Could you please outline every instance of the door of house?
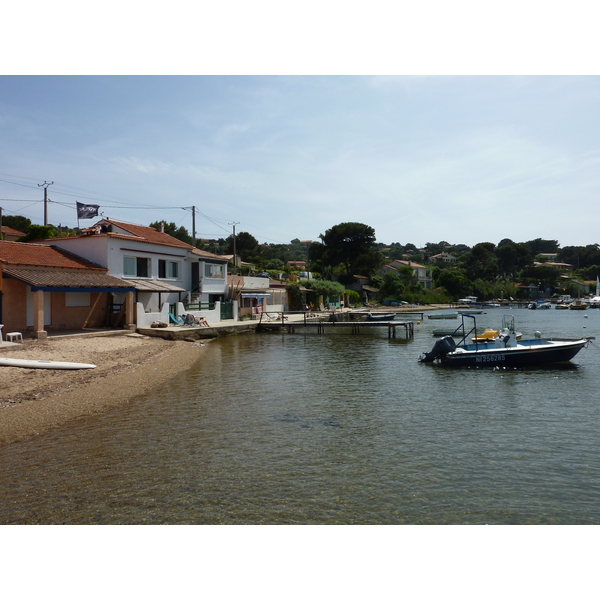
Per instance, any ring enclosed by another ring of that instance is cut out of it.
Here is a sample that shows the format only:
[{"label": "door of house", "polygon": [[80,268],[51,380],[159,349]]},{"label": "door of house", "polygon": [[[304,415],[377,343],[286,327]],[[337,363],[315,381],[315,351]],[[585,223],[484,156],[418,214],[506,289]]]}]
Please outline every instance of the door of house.
[{"label": "door of house", "polygon": [[233,319],[233,302],[221,302],[220,307],[220,317],[222,320]]},{"label": "door of house", "polygon": [[191,286],[192,292],[198,291],[200,287],[200,262],[192,262],[191,265]]}]

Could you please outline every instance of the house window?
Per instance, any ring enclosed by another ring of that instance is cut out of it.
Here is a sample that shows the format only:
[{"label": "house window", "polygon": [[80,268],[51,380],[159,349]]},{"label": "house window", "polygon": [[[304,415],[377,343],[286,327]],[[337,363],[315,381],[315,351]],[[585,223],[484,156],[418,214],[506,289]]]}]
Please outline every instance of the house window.
[{"label": "house window", "polygon": [[159,260],[158,263],[159,270],[158,271],[158,278],[178,279],[179,275],[179,262],[173,261],[163,260]]},{"label": "house window", "polygon": [[205,268],[205,276],[208,278],[224,278],[224,265],[206,263]]},{"label": "house window", "polygon": [[91,305],[90,292],[65,292],[65,307],[88,307]]},{"label": "house window", "polygon": [[137,257],[125,256],[123,264],[123,272],[124,276],[149,278],[150,274],[150,259]]}]

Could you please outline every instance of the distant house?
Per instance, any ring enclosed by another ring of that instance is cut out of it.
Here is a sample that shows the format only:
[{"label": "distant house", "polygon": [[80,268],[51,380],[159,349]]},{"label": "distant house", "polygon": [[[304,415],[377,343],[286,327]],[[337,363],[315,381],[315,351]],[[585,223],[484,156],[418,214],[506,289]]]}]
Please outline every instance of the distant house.
[{"label": "distant house", "polygon": [[245,268],[248,272],[252,272],[256,271],[256,265],[252,263],[242,261],[240,256],[231,254],[232,255],[218,255],[225,259],[235,267],[240,268]]},{"label": "distant house", "polygon": [[568,271],[573,269],[573,265],[568,263],[562,263],[546,261],[542,262],[534,262],[534,266],[539,267],[552,267],[561,271]]},{"label": "distant house", "polygon": [[352,283],[348,284],[348,289],[353,290],[359,293],[363,303],[367,303],[371,300],[375,300],[379,298],[379,289],[372,286],[370,277],[358,275],[354,275]]},{"label": "distant house", "polygon": [[437,254],[430,257],[430,261],[440,263],[456,263],[458,259],[453,255],[449,253],[443,252],[438,254]]},{"label": "distant house", "polygon": [[4,331],[31,332],[32,337],[42,338],[47,336],[47,330],[58,329],[79,329],[110,325],[110,309],[113,294],[121,295],[123,299],[122,325],[130,328],[133,324],[133,296],[135,289],[131,284],[108,274],[107,269],[58,247],[29,243],[0,241],[0,321],[4,326]]},{"label": "distant house", "polygon": [[306,271],[306,261],[287,261],[286,263],[286,267],[303,271]]},{"label": "distant house", "polygon": [[[229,294],[232,300],[238,302],[238,313],[239,317],[256,316],[267,310],[269,305],[285,305],[286,301],[286,296],[285,285],[280,282],[272,282],[276,285],[271,289],[271,280],[264,277],[259,277],[235,275],[228,275]],[[284,310],[283,306],[280,308],[271,308],[271,310]]]},{"label": "distant house", "polygon": [[521,297],[526,297],[530,299],[536,299],[540,297],[540,286],[532,283],[530,284],[516,284],[516,286],[520,292]]},{"label": "distant house", "polygon": [[550,262],[556,261],[557,255],[557,253],[538,253],[535,258],[540,261],[552,261]]},{"label": "distant house", "polygon": [[2,241],[15,241],[19,238],[24,236],[27,234],[6,226],[2,226],[0,229],[2,236]]},{"label": "distant house", "polygon": [[427,267],[411,261],[395,260],[385,265],[380,269],[379,274],[383,275],[387,272],[393,271],[397,271],[401,268],[407,266],[412,268],[415,281],[427,289],[431,290],[433,287],[433,281],[431,269]]},{"label": "distant house", "polygon": [[593,294],[596,288],[596,281],[594,280],[585,281],[571,280],[571,284],[575,286],[579,293],[584,295]]}]

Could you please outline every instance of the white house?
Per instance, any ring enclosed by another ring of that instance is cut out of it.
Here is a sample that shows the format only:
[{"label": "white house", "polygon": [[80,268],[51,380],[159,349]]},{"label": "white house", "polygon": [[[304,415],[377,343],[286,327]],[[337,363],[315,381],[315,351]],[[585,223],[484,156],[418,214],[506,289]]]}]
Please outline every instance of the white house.
[{"label": "white house", "polygon": [[381,275],[389,271],[396,271],[402,267],[408,266],[412,268],[416,282],[423,286],[426,289],[432,290],[433,284],[432,272],[430,268],[411,261],[394,260],[386,265],[380,271]]},{"label": "white house", "polygon": [[[103,219],[91,227],[86,229],[78,236],[44,240],[43,243],[64,249],[108,269],[108,273],[130,283],[135,289],[135,301],[142,304],[146,312],[157,312],[164,303],[174,304],[185,299],[187,293],[191,288],[190,258],[193,247],[167,234],[150,227],[142,226],[119,222],[109,219]],[[119,304],[124,300],[117,295],[114,299],[115,304]]]},{"label": "white house", "polygon": [[[60,247],[108,269],[109,274],[130,283],[135,289],[135,302],[141,304],[145,313],[159,313],[164,304],[171,306],[181,303],[213,303],[225,300],[227,289],[227,258],[202,251],[163,232],[150,227],[120,222],[110,219],[102,219],[93,226],[83,230],[80,236],[46,239],[43,243]],[[115,294],[114,302],[118,307],[124,300]]]},{"label": "white house", "polygon": [[191,284],[192,302],[211,303],[219,301],[224,301],[227,293],[227,272],[228,258],[194,248],[190,253],[191,277]]},{"label": "white house", "polygon": [[431,262],[444,263],[455,263],[458,261],[457,257],[449,253],[445,252],[441,252],[441,253],[431,256],[430,259]]}]

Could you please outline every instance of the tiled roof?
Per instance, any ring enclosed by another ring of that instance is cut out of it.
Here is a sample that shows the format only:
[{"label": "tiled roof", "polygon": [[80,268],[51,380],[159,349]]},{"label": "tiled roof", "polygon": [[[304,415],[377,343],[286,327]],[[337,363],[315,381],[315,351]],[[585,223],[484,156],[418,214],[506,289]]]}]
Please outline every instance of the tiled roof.
[{"label": "tiled roof", "polygon": [[13,277],[29,285],[38,287],[81,288],[131,288],[135,286],[128,282],[109,275],[104,272],[99,272],[95,270],[67,269],[38,269],[22,267],[6,267],[3,271],[5,275]]},{"label": "tiled roof", "polygon": [[84,269],[105,271],[107,270],[96,264],[60,248],[46,245],[29,243],[0,241],[0,260],[9,265],[53,267],[77,269]]},{"label": "tiled roof", "polygon": [[217,255],[200,249],[194,248],[191,253],[203,258],[208,258],[225,262],[229,262],[229,257],[222,255]]},{"label": "tiled roof", "polygon": [[[192,249],[192,246],[173,237],[165,233],[160,232],[151,227],[130,224],[116,221],[109,219],[104,219],[99,223],[106,223],[111,224],[123,230],[140,239],[137,241],[188,249]],[[109,235],[113,236],[120,235],[124,235],[112,231]],[[131,236],[124,236],[128,238]]]},{"label": "tiled roof", "polygon": [[1,226],[1,231],[3,234],[23,236],[26,234],[12,228],[5,226]]},{"label": "tiled roof", "polygon": [[428,268],[423,265],[410,261],[395,260],[393,261],[387,265],[384,265],[392,268],[396,268],[394,264],[398,264],[402,266],[409,266],[417,268]]},{"label": "tiled roof", "polygon": [[[61,238],[61,242],[91,237],[106,237],[139,242],[179,248],[190,250],[194,247],[165,233],[160,232],[151,227],[130,224],[116,221],[109,219],[103,219],[92,226],[82,230],[82,235]],[[122,230],[127,233],[111,231],[102,231],[102,227],[108,226],[112,225],[117,228]],[[53,241],[50,239],[45,242]]]}]

